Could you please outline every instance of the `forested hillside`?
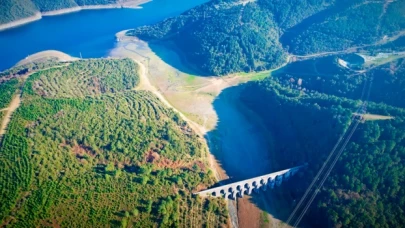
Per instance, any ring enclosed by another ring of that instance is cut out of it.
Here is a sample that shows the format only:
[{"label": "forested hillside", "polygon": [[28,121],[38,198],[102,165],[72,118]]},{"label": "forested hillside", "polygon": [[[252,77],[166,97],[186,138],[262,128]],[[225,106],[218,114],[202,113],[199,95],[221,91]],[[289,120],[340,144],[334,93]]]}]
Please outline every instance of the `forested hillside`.
[{"label": "forested hillside", "polygon": [[148,92],[131,90],[139,81],[136,63],[129,60],[92,60],[75,62],[65,67],[46,70],[29,76],[23,91],[23,102],[13,117],[0,148],[0,224],[18,227],[57,226],[68,227],[155,227],[159,224],[164,227],[207,226],[212,227],[227,223],[226,207],[221,199],[201,199],[193,196],[191,192],[214,183],[214,178],[208,168],[203,155],[207,153],[199,138],[178,115],[163,105],[155,96]]},{"label": "forested hillside", "polygon": [[[283,64],[286,60],[286,53],[279,42],[280,32],[271,9],[275,6],[269,3],[261,1],[246,3],[234,0],[228,0],[224,1],[213,1],[192,9],[177,17],[168,19],[158,24],[151,26],[145,26],[128,32],[127,34],[139,37],[149,41],[162,41],[175,44],[187,60],[200,69],[208,74],[221,75],[241,71],[254,71],[274,68]],[[284,18],[280,12],[279,21],[284,24]],[[303,2],[296,7],[307,6]],[[293,7],[292,12],[300,11]],[[305,13],[301,13],[302,17],[306,17]]]},{"label": "forested hillside", "polygon": [[390,37],[405,29],[405,0],[389,1],[374,1],[372,2],[364,0],[365,1],[351,1],[351,4],[344,4],[336,3],[336,9],[332,8],[324,15],[314,15],[314,19],[312,23],[300,25],[287,31],[282,39],[283,45],[289,45],[291,52],[297,54],[303,54],[346,49],[350,47],[360,47],[383,40],[385,36]]},{"label": "forested hillside", "polygon": [[115,4],[119,3],[120,4],[130,0],[2,0],[0,7],[0,24],[3,24],[26,18],[34,15],[40,12],[44,12],[69,8],[80,6],[98,5]]},{"label": "forested hillside", "polygon": [[[332,56],[330,57],[320,58],[298,62],[291,63],[279,72],[274,73],[284,85],[291,87],[298,87],[297,83],[300,78],[302,80],[301,87],[310,92],[318,91],[316,92],[326,93],[337,96],[341,96],[352,99],[358,99],[361,95],[363,91],[365,81],[372,77],[373,79],[373,85],[371,90],[369,99],[374,102],[379,103],[381,102],[395,107],[405,108],[405,101],[403,98],[405,95],[405,79],[403,76],[405,73],[405,60],[401,59],[380,66],[370,70],[365,73],[361,73],[340,67],[337,62],[338,56]],[[293,81],[296,83],[291,83]]]},{"label": "forested hillside", "polygon": [[276,26],[272,19],[270,12],[254,3],[245,5],[236,2],[238,1],[214,1],[195,8],[175,18],[168,19],[157,25],[143,27],[127,33],[148,40],[164,40],[173,41],[176,46],[178,46],[188,60],[205,72],[216,75],[240,71],[263,70],[281,65],[286,59],[285,54],[278,40],[279,36]]},{"label": "forested hillside", "polygon": [[285,62],[287,53],[294,54],[303,54],[341,50],[351,47],[362,47],[389,39],[405,29],[405,0],[389,1],[346,0],[342,1],[307,0],[301,1],[290,0],[286,1],[272,0],[242,1],[236,0],[214,0],[190,10],[177,17],[168,19],[155,25],[138,28],[127,33],[145,40],[163,45],[176,45],[175,50],[196,67],[208,74],[215,75],[221,75],[241,71],[254,71],[278,67]]},{"label": "forested hillside", "polygon": [[35,6],[31,0],[2,0],[0,6],[0,24],[2,24],[10,22],[35,15],[38,11],[36,6]]},{"label": "forested hillside", "polygon": [[131,59],[115,60],[109,60],[108,64],[104,64],[105,60],[93,59],[95,60],[78,61],[71,63],[68,69],[64,68],[56,68],[45,71],[41,73],[41,77],[37,80],[33,86],[35,92],[45,97],[62,97],[66,98],[75,97],[84,97],[92,95],[98,95],[109,92],[112,93],[122,92],[126,90],[134,89],[139,82],[138,71],[138,67]]},{"label": "forested hillside", "polygon": [[3,115],[4,117],[7,108],[10,103],[12,98],[16,91],[19,85],[19,83],[17,79],[13,79],[9,81],[1,84],[0,85],[0,124],[1,126]]},{"label": "forested hillside", "polygon": [[[294,179],[298,182],[287,182],[280,191],[288,200],[291,206],[291,211],[308,186],[342,133],[347,129],[353,113],[357,110],[360,104],[361,91],[365,82],[374,79],[372,86],[367,112],[394,118],[395,119],[367,121],[361,123],[323,187],[313,203],[302,225],[310,227],[399,227],[405,223],[405,190],[401,187],[405,185],[405,169],[404,164],[405,152],[405,111],[402,96],[403,91],[402,80],[399,76],[400,70],[393,74],[389,73],[385,65],[366,74],[351,76],[345,71],[338,71],[325,64],[329,62],[324,59],[318,66],[320,71],[313,71],[315,63],[311,61],[301,62],[299,66],[290,66],[297,72],[281,73],[259,82],[252,82],[244,85],[244,91],[241,95],[241,101],[261,117],[272,138],[275,148],[271,151],[276,167],[287,167],[306,162],[310,163],[304,177]],[[403,66],[402,61],[394,63]],[[363,98],[367,98],[367,90]]]},{"label": "forested hillside", "polygon": [[32,0],[32,1],[39,10],[39,11],[44,12],[53,10],[57,10],[65,8],[69,8],[77,6],[75,0],[56,0],[58,1],[52,0]]}]

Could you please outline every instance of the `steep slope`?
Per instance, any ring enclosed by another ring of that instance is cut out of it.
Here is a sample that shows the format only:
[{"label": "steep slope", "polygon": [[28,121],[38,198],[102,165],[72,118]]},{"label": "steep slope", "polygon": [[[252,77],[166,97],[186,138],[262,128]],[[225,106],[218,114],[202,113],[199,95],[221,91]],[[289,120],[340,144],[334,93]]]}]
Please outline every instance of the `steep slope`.
[{"label": "steep slope", "polygon": [[0,25],[5,24],[30,17],[40,13],[43,13],[51,11],[60,10],[77,7],[84,6],[104,5],[117,4],[117,6],[124,3],[131,1],[132,0],[55,0],[2,0],[0,7]]},{"label": "steep slope", "polygon": [[60,0],[56,1],[52,0],[32,0],[32,1],[41,12],[64,9],[65,8],[69,8],[78,6],[76,2],[73,0]]},{"label": "steep slope", "polygon": [[384,41],[398,34],[405,29],[405,0],[391,1],[375,1],[359,0],[327,1],[319,0],[293,1],[266,0],[248,1],[228,0],[222,1],[216,0],[195,8],[177,17],[168,19],[155,25],[138,28],[127,33],[145,40],[165,45],[176,45],[175,50],[181,54],[197,68],[208,74],[221,75],[241,71],[251,71],[275,68],[285,62],[287,53],[302,54],[342,50],[352,47],[363,47]]},{"label": "steep slope", "polygon": [[75,0],[76,3],[81,6],[88,5],[99,5],[114,4],[119,2],[123,2],[125,1],[115,0]]},{"label": "steep slope", "polygon": [[32,16],[34,16],[38,11],[38,10],[34,3],[30,0],[2,0],[1,4],[0,5],[0,24],[3,24]]},{"label": "steep slope", "polygon": [[[336,0],[308,0],[304,1],[288,0],[261,0],[257,3],[261,6],[259,7],[265,8],[272,12],[275,21],[281,29],[281,30],[285,30],[295,26],[303,22],[303,20],[307,19],[314,15],[327,9],[332,8]],[[341,0],[346,1],[348,0]]]},{"label": "steep slope", "polygon": [[[403,61],[394,62],[396,72],[390,72],[388,65],[383,65],[363,75],[352,76],[353,72],[333,68],[333,65],[326,65],[334,59],[328,58],[318,62],[308,61],[292,66],[273,77],[259,82],[252,82],[244,85],[244,91],[241,95],[241,101],[260,117],[271,135],[275,147],[269,152],[275,161],[275,166],[289,166],[305,162],[309,163],[307,173],[294,183],[290,182],[283,185],[279,192],[289,201],[292,210],[311,182],[342,133],[348,128],[352,114],[359,107],[362,88],[366,82],[373,78],[367,112],[381,115],[395,117],[389,120],[368,121],[360,124],[335,167],[304,218],[302,226],[315,227],[400,227],[404,222],[405,193],[404,188],[405,172],[403,160],[405,156],[405,105],[403,101],[403,76]],[[310,70],[318,66],[318,71]],[[366,91],[364,99],[368,98]],[[290,215],[285,213],[285,219]]]},{"label": "steep slope", "polygon": [[17,79],[13,79],[4,83],[0,83],[0,127],[8,107],[13,97],[13,96],[19,85],[18,81]]},{"label": "steep slope", "polygon": [[[358,99],[361,95],[363,91],[365,81],[372,77],[373,79],[373,86],[370,92],[369,100],[378,103],[382,103],[401,108],[405,108],[405,101],[403,98],[405,95],[405,80],[403,76],[405,72],[405,61],[403,58],[374,68],[364,73],[360,73],[352,70],[340,67],[337,62],[338,56],[320,58],[292,63],[287,66],[279,73],[275,73],[278,79],[289,86],[298,86],[297,84],[293,85],[290,81],[298,82],[298,80],[302,80],[301,86],[307,90],[330,94],[331,95],[353,99]],[[341,59],[346,56],[339,56]]]},{"label": "steep slope", "polygon": [[216,75],[229,73],[239,71],[246,71],[267,69],[281,65],[284,61],[286,57],[281,45],[278,41],[279,35],[277,28],[273,20],[271,12],[261,7],[256,3],[246,3],[230,0],[225,1],[214,1],[195,8],[175,18],[171,18],[153,26],[145,26],[127,33],[148,40],[171,41],[178,47],[190,63],[191,62],[206,73]]},{"label": "steep slope", "polygon": [[248,72],[274,68],[283,64],[286,60],[286,52],[279,40],[284,30],[293,26],[312,15],[325,9],[331,5],[333,1],[310,0],[297,2],[293,1],[263,0],[251,1],[225,0],[227,1],[212,1],[189,11],[177,17],[168,19],[158,24],[151,26],[145,26],[128,32],[127,34],[139,37],[145,40],[159,42],[166,42],[177,46],[177,50],[183,54],[185,59],[207,74],[222,75],[240,71]]},{"label": "steep slope", "polygon": [[359,1],[355,4],[343,6],[337,4],[324,17],[315,19],[307,26],[303,25],[299,25],[287,31],[281,39],[284,45],[289,45],[291,53],[302,54],[330,51],[342,50],[351,47],[360,47],[374,43],[382,40],[385,36],[390,37],[405,29],[405,0],[399,0],[388,4],[384,1]]}]

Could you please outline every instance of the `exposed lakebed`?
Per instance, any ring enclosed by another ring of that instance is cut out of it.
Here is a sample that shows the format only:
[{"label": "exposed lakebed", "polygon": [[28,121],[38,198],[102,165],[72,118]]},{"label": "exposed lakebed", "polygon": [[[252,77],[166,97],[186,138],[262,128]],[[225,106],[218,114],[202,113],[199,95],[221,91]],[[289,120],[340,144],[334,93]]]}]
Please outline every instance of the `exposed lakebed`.
[{"label": "exposed lakebed", "polygon": [[[41,20],[16,28],[0,32],[0,70],[4,70],[30,55],[42,51],[51,49],[61,51],[73,56],[86,58],[97,57],[103,57],[111,54],[111,50],[116,48],[117,42],[115,35],[119,31],[153,23],[178,14],[187,9],[206,1],[200,0],[191,2],[183,0],[176,0],[176,4],[162,0],[157,0],[143,5],[143,9],[116,9],[83,11],[75,13],[50,17],[45,17]],[[204,86],[207,82],[200,77],[187,73],[187,78],[195,84],[201,82],[201,87],[197,101],[204,100],[204,97],[212,97],[212,101],[207,102],[216,116],[216,126],[212,129],[208,127],[206,137],[210,143],[211,151],[232,181],[248,178],[275,171],[271,165],[270,152],[272,145],[271,138],[260,123],[247,108],[240,104],[239,94],[242,88],[238,86],[230,87],[223,85],[222,79],[212,78],[209,81],[216,89],[208,89]],[[152,82],[169,101],[176,108],[187,115],[192,111],[186,109],[178,103],[172,102],[181,97],[176,89],[166,92],[160,88],[159,83],[165,76],[155,69],[161,69],[160,65],[149,69]],[[195,107],[190,105],[189,109],[196,109],[202,104],[197,102]],[[177,76],[173,76],[168,80],[176,82]],[[203,117],[211,118],[208,111]],[[231,81],[232,85],[239,84]],[[178,75],[177,71],[172,75]],[[215,92],[223,90],[219,94]],[[159,58],[164,54],[160,53]]]}]

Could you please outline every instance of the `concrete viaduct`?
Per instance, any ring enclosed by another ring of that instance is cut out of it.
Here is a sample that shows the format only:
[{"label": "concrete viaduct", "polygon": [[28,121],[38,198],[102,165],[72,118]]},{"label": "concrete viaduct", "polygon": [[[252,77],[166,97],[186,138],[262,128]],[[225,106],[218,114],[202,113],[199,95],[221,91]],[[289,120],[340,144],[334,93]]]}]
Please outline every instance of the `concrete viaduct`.
[{"label": "concrete viaduct", "polygon": [[299,166],[272,173],[241,181],[209,189],[194,193],[203,196],[223,197],[227,198],[236,199],[236,197],[243,197],[244,193],[250,195],[253,191],[258,192],[261,187],[265,191],[267,187],[274,188],[275,185],[279,186],[283,180],[287,180],[301,169],[307,166],[303,165]]}]

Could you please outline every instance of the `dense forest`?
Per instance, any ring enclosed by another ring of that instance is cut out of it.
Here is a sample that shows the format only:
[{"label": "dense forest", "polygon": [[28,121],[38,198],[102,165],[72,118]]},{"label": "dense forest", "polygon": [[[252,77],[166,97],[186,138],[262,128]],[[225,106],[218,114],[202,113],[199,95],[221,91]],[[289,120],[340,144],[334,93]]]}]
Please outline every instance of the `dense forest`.
[{"label": "dense forest", "polygon": [[367,47],[364,49],[374,54],[378,52],[398,52],[405,51],[405,36],[402,36],[395,40],[394,41],[378,45]]},{"label": "dense forest", "polygon": [[37,71],[49,68],[51,67],[62,66],[67,64],[67,62],[62,62],[60,61],[56,58],[50,57],[52,58],[47,58],[45,59],[27,63],[23,64],[18,64],[15,66],[11,68],[4,71],[0,72],[0,82],[5,81],[11,78],[16,78],[21,77],[34,71]]},{"label": "dense forest", "polygon": [[33,86],[35,92],[45,97],[62,97],[66,98],[73,97],[84,97],[92,95],[99,95],[108,92],[115,93],[133,89],[139,82],[138,71],[138,67],[132,60],[128,59],[118,60],[120,59],[113,59],[109,60],[109,64],[104,64],[105,60],[97,59],[81,61],[75,61],[70,64],[68,68],[55,68],[41,72],[30,77],[39,77]]},{"label": "dense forest", "polygon": [[35,15],[38,11],[36,7],[32,1],[30,0],[2,0],[0,6],[0,24],[3,24],[28,17]]},{"label": "dense forest", "polygon": [[390,37],[394,36],[405,29],[405,0],[392,1],[379,1],[355,0],[334,1],[314,0],[296,1],[262,0],[243,2],[236,0],[214,0],[186,12],[179,16],[172,18],[151,26],[145,26],[132,30],[127,33],[145,40],[163,45],[175,45],[176,51],[198,68],[208,74],[219,75],[243,71],[253,71],[274,68],[283,64],[286,60],[287,53],[294,54],[303,54],[342,50],[352,47],[362,47],[379,42],[383,42]]},{"label": "dense forest", "polygon": [[77,6],[76,2],[73,0],[60,0],[56,1],[52,0],[32,0],[32,1],[38,9],[39,11],[44,12],[53,10],[57,10],[65,8],[71,8]]},{"label": "dense forest", "polygon": [[320,52],[341,50],[353,47],[361,47],[378,42],[383,41],[385,36],[390,37],[405,29],[405,0],[392,1],[394,2],[384,1],[377,1],[373,2],[365,1],[352,1],[348,4],[341,3],[337,3],[335,8],[328,9],[322,16],[318,15],[314,15],[313,22],[309,24],[299,25],[287,31],[282,38],[283,45],[289,45],[291,52],[297,54],[303,54]]},{"label": "dense forest", "polygon": [[[0,205],[0,224],[17,227],[57,226],[70,227],[84,226],[89,227],[154,227],[158,224],[163,227],[198,226],[216,227],[227,223],[227,214],[225,202],[220,199],[201,199],[194,196],[191,192],[212,184],[215,180],[204,159],[207,152],[200,139],[176,113],[166,107],[154,96],[148,92],[131,90],[138,83],[137,66],[129,60],[92,60],[88,61],[78,61],[62,68],[49,69],[31,75],[27,80],[23,89],[23,102],[14,115],[0,147],[0,197],[2,201]],[[99,87],[94,86],[94,81],[98,82]]]},{"label": "dense forest", "polygon": [[2,0],[0,7],[0,25],[29,17],[33,16],[37,13],[63,9],[81,6],[95,5],[118,4],[130,0]]},{"label": "dense forest", "polygon": [[127,32],[128,34],[140,37],[141,39],[152,40],[165,40],[174,42],[184,54],[188,61],[197,66],[206,73],[216,75],[229,73],[237,71],[243,71],[262,70],[276,67],[285,62],[286,57],[281,45],[278,41],[279,34],[270,12],[256,4],[247,4],[246,6],[235,1],[214,1],[195,8],[175,18],[171,18],[153,26],[145,26],[135,30]]},{"label": "dense forest", "polygon": [[0,85],[0,126],[3,117],[6,111],[5,109],[6,109],[11,101],[12,98],[18,88],[19,84],[18,80],[17,79],[13,79],[9,81],[1,84]]},{"label": "dense forest", "polygon": [[[364,87],[364,82],[371,77],[373,78],[373,85],[370,92],[369,100],[377,103],[381,102],[392,106],[396,106],[401,108],[405,108],[405,101],[403,98],[405,95],[405,79],[403,76],[405,73],[405,59],[400,59],[371,69],[363,73],[344,68],[338,65],[337,58],[345,58],[344,54],[343,56],[333,56],[297,62],[292,63],[285,67],[281,70],[274,73],[283,85],[293,88],[301,87],[305,91],[309,93],[319,92],[326,93],[337,96],[341,96],[352,99],[357,99],[360,97]],[[301,85],[296,84],[301,79]]]},{"label": "dense forest", "polygon": [[[347,72],[339,72],[326,65],[327,61],[323,58],[323,64],[319,63],[318,71],[313,71],[314,61],[299,62],[300,66],[285,69],[288,73],[279,73],[262,81],[247,83],[240,97],[242,102],[261,117],[275,144],[272,154],[275,167],[288,167],[305,162],[309,163],[306,175],[282,186],[280,191],[289,201],[292,210],[295,202],[301,197],[342,133],[346,130],[352,120],[352,115],[360,105],[361,92],[355,92],[366,83],[372,81],[367,113],[395,117],[393,119],[366,121],[360,124],[324,186],[313,203],[303,225],[311,227],[399,227],[405,223],[405,190],[401,187],[405,186],[405,169],[404,165],[405,153],[405,111],[402,97],[403,89],[398,89],[403,80],[399,75],[391,74],[385,65],[363,75],[349,76]],[[402,67],[402,60],[393,64]],[[329,74],[334,70],[337,74]],[[329,63],[334,59],[329,57]]]}]

